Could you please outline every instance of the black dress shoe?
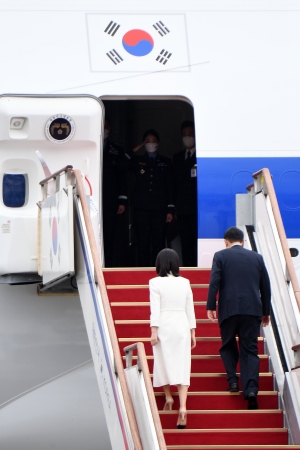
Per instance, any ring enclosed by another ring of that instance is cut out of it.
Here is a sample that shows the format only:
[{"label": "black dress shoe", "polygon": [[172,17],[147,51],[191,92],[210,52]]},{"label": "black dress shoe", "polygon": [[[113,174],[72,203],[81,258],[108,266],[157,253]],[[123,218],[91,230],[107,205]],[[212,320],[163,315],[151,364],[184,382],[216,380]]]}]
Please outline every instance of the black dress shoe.
[{"label": "black dress shoe", "polygon": [[258,409],[258,405],[256,395],[254,392],[250,392],[247,397],[248,403],[248,410],[256,410]]},{"label": "black dress shoe", "polygon": [[239,390],[238,383],[229,383],[229,389],[228,387],[227,391],[232,392],[239,392]]}]

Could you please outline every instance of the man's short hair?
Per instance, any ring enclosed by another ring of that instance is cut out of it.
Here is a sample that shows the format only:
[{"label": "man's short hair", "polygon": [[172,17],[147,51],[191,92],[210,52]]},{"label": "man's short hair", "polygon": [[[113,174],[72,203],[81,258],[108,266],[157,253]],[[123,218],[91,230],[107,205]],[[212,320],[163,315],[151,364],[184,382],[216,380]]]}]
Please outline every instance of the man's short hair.
[{"label": "man's short hair", "polygon": [[153,135],[156,138],[158,142],[160,141],[158,132],[157,131],[153,129],[150,129],[146,131],[143,136],[143,142],[149,135]]},{"label": "man's short hair", "polygon": [[186,128],[191,127],[195,132],[195,128],[194,123],[195,122],[187,120],[183,122],[181,126],[181,133],[185,127]]},{"label": "man's short hair", "polygon": [[230,243],[237,242],[242,242],[244,239],[244,233],[239,228],[235,227],[231,227],[227,229],[224,234],[224,239],[229,241]]},{"label": "man's short hair", "polygon": [[173,276],[178,277],[179,275],[179,258],[177,253],[173,249],[165,248],[158,253],[156,260],[156,271],[159,276],[164,277],[168,276],[168,274],[172,274]]}]

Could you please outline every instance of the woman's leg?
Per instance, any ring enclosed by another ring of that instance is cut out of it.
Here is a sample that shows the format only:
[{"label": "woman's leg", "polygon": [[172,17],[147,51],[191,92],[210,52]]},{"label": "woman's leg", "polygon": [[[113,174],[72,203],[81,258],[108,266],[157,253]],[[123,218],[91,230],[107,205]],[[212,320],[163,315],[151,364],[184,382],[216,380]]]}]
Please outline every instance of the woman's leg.
[{"label": "woman's leg", "polygon": [[163,387],[166,399],[165,405],[164,406],[164,410],[172,410],[172,406],[174,401],[171,393],[170,386],[171,385],[164,385]]},{"label": "woman's leg", "polygon": [[188,387],[190,386],[184,385],[177,385],[179,395],[180,407],[181,410],[186,410],[186,405],[187,397]]},{"label": "woman's leg", "polygon": [[186,426],[187,421],[186,412],[186,406],[188,387],[190,386],[184,385],[177,385],[179,395],[180,405],[179,414],[177,422],[177,428],[180,429],[184,429]]}]

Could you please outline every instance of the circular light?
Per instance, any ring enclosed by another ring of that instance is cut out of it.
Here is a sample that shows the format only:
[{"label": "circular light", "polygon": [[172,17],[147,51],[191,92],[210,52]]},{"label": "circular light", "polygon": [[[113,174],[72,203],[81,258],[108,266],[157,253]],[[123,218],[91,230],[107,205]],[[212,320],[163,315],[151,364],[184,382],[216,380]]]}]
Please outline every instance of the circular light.
[{"label": "circular light", "polygon": [[13,126],[18,127],[22,124],[21,123],[20,121],[15,121],[14,123],[13,121]]}]

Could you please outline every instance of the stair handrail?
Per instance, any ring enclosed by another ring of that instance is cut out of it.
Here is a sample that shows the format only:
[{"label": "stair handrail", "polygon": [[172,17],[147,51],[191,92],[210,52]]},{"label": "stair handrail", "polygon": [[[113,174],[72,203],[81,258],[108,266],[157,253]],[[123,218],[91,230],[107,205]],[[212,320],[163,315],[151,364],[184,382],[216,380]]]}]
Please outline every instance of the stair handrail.
[{"label": "stair handrail", "polygon": [[299,311],[300,311],[300,289],[297,277],[291,255],[280,211],[277,199],[270,172],[268,168],[264,168],[252,174],[253,178],[257,181],[260,174],[263,178],[259,182],[259,186],[269,197],[270,202],[281,245],[285,260],[288,279],[291,283]]},{"label": "stair handrail", "polygon": [[132,366],[133,351],[137,349],[137,364],[138,370],[143,373],[144,381],[149,403],[155,429],[160,450],[166,450],[166,445],[161,423],[152,385],[151,380],[144,344],[142,342],[138,342],[127,346],[123,349],[125,353],[126,357],[126,369]]},{"label": "stair handrail", "polygon": [[115,368],[115,370],[118,376],[122,392],[129,425],[135,450],[141,450],[143,449],[136,419],[132,402],[127,383],[115,328],[107,292],[103,274],[100,262],[95,238],[84,186],[82,180],[82,174],[80,170],[75,170],[73,171],[76,181],[77,194],[80,199],[84,218],[92,257],[94,266],[95,275],[101,295],[102,303],[113,352]]}]

